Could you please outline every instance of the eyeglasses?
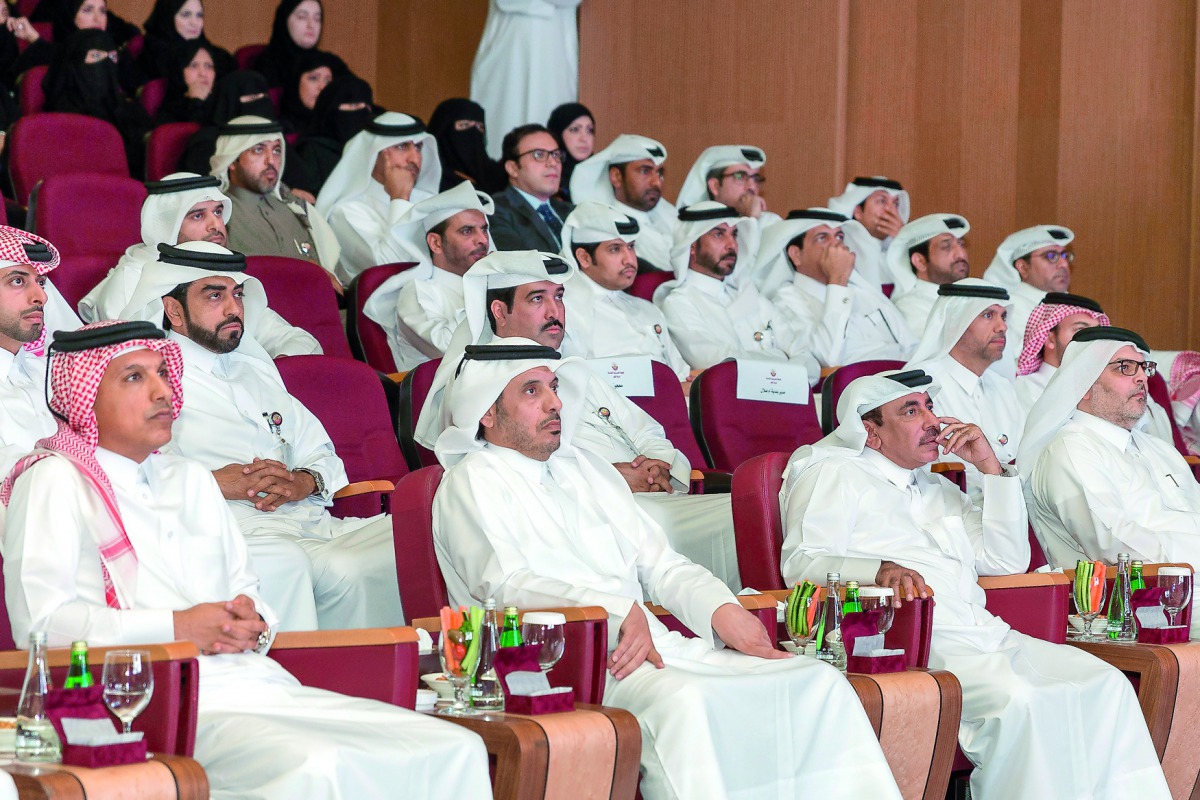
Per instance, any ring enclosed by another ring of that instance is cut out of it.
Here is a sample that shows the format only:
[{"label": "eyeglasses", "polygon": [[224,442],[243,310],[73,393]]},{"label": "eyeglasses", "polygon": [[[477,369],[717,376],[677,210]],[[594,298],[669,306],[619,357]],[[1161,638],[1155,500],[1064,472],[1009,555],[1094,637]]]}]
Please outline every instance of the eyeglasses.
[{"label": "eyeglasses", "polygon": [[753,181],[756,185],[761,186],[766,183],[766,176],[760,173],[756,174],[752,174],[744,170],[738,170],[721,174],[722,180],[728,178],[739,184],[743,184],[749,181]]},{"label": "eyeglasses", "polygon": [[1072,251],[1048,251],[1039,255],[1053,265],[1057,263],[1060,259],[1064,260],[1067,264],[1072,264],[1076,257]]},{"label": "eyeglasses", "polygon": [[1139,368],[1144,372],[1147,378],[1152,377],[1157,373],[1157,363],[1153,361],[1139,361],[1128,359],[1119,359],[1108,364],[1108,366],[1114,366],[1120,374],[1127,377],[1131,377],[1136,375]]},{"label": "eyeglasses", "polygon": [[553,161],[560,162],[564,159],[565,151],[561,149],[549,150],[539,148],[517,154],[517,160],[527,155],[532,157],[535,162],[542,163],[546,162],[548,159]]}]

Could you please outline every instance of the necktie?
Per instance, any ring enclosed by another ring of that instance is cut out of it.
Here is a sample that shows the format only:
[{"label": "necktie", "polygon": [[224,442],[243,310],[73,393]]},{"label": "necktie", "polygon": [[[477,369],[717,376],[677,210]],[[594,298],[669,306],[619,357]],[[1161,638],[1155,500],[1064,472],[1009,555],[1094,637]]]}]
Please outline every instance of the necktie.
[{"label": "necktie", "polygon": [[556,248],[561,248],[561,243],[562,223],[555,214],[548,203],[543,203],[537,209],[538,214],[543,218],[553,235]]}]

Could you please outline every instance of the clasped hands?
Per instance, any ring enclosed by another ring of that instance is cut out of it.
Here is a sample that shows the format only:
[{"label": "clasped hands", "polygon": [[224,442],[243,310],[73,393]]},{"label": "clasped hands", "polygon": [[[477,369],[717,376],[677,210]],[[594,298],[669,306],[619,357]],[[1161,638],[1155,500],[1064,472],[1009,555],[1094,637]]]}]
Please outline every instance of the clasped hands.
[{"label": "clasped hands", "polygon": [[203,603],[182,611],[173,611],[174,634],[176,639],[193,642],[206,655],[249,651],[258,649],[259,635],[268,630],[268,625],[257,612],[253,601],[247,595],[238,595],[232,601]]},{"label": "clasped hands", "polygon": [[312,494],[316,488],[313,477],[305,472],[289,470],[283,463],[274,460],[256,458],[249,464],[229,464],[213,473],[225,498],[229,500],[251,500],[257,510],[271,512],[288,502],[300,500]]}]

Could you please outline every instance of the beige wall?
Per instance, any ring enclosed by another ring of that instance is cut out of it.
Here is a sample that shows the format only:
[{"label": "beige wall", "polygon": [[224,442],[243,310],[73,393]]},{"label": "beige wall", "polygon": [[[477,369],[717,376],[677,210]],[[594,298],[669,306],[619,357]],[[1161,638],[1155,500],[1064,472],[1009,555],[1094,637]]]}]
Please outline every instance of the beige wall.
[{"label": "beige wall", "polygon": [[1200,346],[1193,277],[1200,262],[1200,232],[1192,221],[1200,210],[1196,2],[1170,0],[762,0],[730,15],[730,5],[706,0],[584,2],[581,12],[581,98],[597,115],[600,145],[624,130],[654,136],[667,145],[669,197],[701,150],[711,143],[760,144],[768,153],[766,194],[775,210],[822,203],[856,174],[886,174],[902,181],[912,191],[914,215],[944,210],[962,213],[971,221],[972,273],[981,274],[1005,234],[1040,221],[1066,224],[1078,233],[1075,290],[1099,299],[1117,322],[1139,330],[1158,348]]}]

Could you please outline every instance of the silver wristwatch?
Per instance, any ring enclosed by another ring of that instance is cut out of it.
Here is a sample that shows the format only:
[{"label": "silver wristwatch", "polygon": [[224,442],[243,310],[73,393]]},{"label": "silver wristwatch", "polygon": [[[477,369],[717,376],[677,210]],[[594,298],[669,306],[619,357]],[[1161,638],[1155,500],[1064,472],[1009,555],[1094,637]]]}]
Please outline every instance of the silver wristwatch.
[{"label": "silver wristwatch", "polygon": [[295,472],[302,472],[307,474],[313,479],[315,488],[313,494],[324,497],[325,493],[325,483],[322,476],[315,470],[307,468],[297,468]]}]

